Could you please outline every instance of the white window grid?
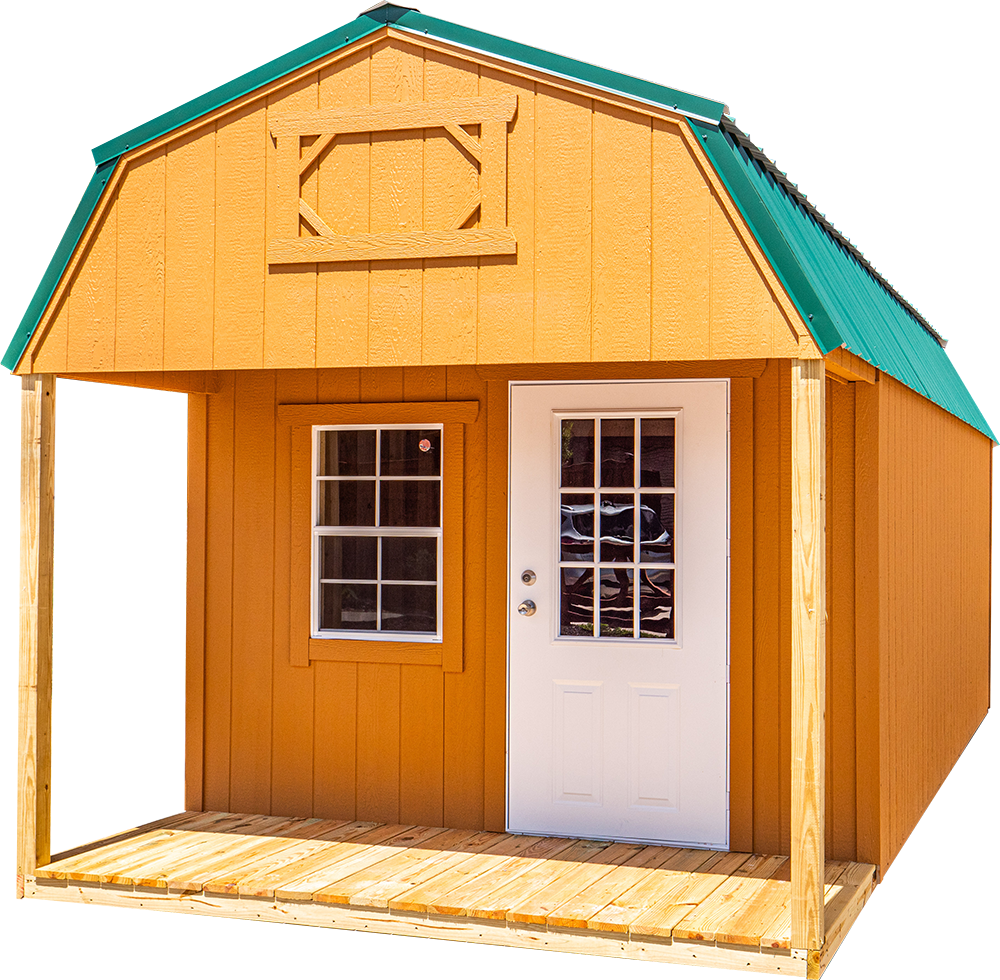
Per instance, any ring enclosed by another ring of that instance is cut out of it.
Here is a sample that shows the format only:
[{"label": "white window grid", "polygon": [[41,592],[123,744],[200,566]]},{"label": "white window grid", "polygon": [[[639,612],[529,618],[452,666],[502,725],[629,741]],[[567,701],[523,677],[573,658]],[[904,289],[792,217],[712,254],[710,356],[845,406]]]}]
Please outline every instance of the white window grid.
[{"label": "white window grid", "polygon": [[[557,639],[627,643],[676,643],[679,635],[678,610],[678,559],[680,552],[680,503],[678,488],[681,484],[680,471],[680,411],[608,412],[597,414],[593,412],[561,413],[557,414],[557,439],[561,440],[563,420],[594,421],[594,486],[562,486],[561,453],[556,453],[557,470],[556,483],[556,563],[558,570],[558,596]],[[641,547],[637,539],[641,498],[643,494],[671,495],[674,499],[672,538],[674,562],[640,561]],[[674,419],[674,475],[672,487],[641,487],[641,419]],[[574,559],[563,561],[560,536],[562,494],[592,494],[595,500],[593,560],[588,561]],[[633,496],[633,536],[634,540],[633,561],[602,562],[600,558],[601,536],[600,497],[613,494]],[[633,485],[629,487],[603,486],[601,480],[601,420],[631,419],[634,424]],[[633,595],[633,637],[600,635],[601,614],[600,573],[602,569],[622,568],[631,571]],[[666,638],[641,636],[640,571],[672,570],[673,574],[671,581],[672,595],[671,613],[673,636]],[[592,636],[561,635],[562,573],[564,569],[591,569],[594,592]]]},{"label": "white window grid", "polygon": [[[443,533],[444,429],[443,424],[397,424],[375,425],[348,424],[313,426],[312,441],[311,484],[312,488],[311,611],[312,636],[319,639],[334,638],[375,641],[442,642],[443,588]],[[436,580],[412,580],[382,579],[382,548],[376,547],[376,579],[320,578],[320,540],[325,537],[419,537],[436,539]],[[416,482],[437,482],[439,486],[438,512],[439,520],[437,527],[380,527],[380,485],[383,481]],[[415,430],[440,432],[440,475],[381,475],[381,432],[390,431]],[[320,629],[320,587],[324,584],[376,584],[376,629],[342,630]],[[338,475],[319,475],[319,435],[326,431],[375,431],[375,474],[370,476]],[[436,616],[436,632],[382,630],[382,585],[435,586]],[[374,483],[375,516],[373,526],[320,525],[318,489],[326,481],[359,482],[364,481]]]}]

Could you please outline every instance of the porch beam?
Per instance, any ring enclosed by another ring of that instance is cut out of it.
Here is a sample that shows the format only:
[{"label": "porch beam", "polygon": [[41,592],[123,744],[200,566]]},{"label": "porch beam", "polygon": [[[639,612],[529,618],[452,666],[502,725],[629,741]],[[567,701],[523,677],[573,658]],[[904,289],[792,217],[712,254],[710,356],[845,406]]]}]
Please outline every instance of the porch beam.
[{"label": "porch beam", "polygon": [[18,709],[19,724],[17,827],[17,898],[24,896],[25,877],[33,874],[37,866],[48,862],[50,855],[50,799],[53,556],[53,490],[55,415],[55,376],[50,374],[23,375],[22,381],[19,663]]},{"label": "porch beam", "polygon": [[825,619],[826,615],[825,550],[825,363],[821,360],[791,360],[792,581],[791,782],[791,942],[794,949],[819,951],[824,943],[825,811]]}]

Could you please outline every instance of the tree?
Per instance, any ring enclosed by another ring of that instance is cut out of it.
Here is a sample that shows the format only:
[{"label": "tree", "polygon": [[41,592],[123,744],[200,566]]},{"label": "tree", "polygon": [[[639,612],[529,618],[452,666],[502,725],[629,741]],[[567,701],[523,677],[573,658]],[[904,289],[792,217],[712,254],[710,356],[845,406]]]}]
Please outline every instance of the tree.
[{"label": "tree", "polygon": [[929,246],[947,267],[995,313],[1000,314],[1000,7],[995,0],[838,0],[824,53],[824,75],[832,91],[826,138],[870,186]]},{"label": "tree", "polygon": [[[28,68],[40,61],[48,61],[49,57],[43,50],[46,41],[59,29],[77,35],[81,31],[73,22],[74,17],[90,17],[90,12],[80,0],[0,0],[0,81],[12,75],[19,65]],[[33,111],[23,104],[17,92],[0,92],[0,170],[17,174],[24,173],[24,160],[20,153],[29,137],[16,123],[22,119],[34,115]]]},{"label": "tree", "polygon": [[793,80],[787,58],[776,58],[771,55],[771,32],[761,27],[760,16],[767,4],[762,0],[622,0],[635,7],[639,7],[705,27],[726,35],[778,86]]}]

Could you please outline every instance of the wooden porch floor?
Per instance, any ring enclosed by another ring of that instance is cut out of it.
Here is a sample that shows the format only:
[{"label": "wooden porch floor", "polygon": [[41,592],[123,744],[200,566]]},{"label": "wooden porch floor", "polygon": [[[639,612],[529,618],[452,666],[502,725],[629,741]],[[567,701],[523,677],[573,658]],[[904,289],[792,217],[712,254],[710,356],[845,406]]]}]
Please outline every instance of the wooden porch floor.
[{"label": "wooden porch floor", "polygon": [[819,977],[874,887],[874,866],[832,861],[826,865],[826,945],[812,954],[791,950],[788,857],[398,825],[189,811],[59,855],[26,882],[26,894],[35,897],[298,922],[307,924],[708,965]]}]

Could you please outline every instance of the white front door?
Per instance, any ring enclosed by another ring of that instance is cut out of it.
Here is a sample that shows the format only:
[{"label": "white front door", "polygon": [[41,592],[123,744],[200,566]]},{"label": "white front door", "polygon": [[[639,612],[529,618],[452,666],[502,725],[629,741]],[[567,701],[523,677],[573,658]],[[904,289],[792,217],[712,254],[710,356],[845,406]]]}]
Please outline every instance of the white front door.
[{"label": "white front door", "polygon": [[510,434],[508,673],[508,828],[518,832],[728,847],[728,714],[728,384],[725,380],[664,382],[511,384]]}]

